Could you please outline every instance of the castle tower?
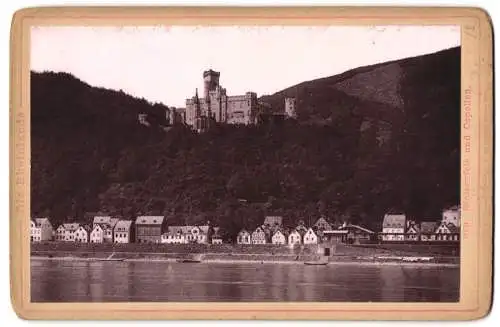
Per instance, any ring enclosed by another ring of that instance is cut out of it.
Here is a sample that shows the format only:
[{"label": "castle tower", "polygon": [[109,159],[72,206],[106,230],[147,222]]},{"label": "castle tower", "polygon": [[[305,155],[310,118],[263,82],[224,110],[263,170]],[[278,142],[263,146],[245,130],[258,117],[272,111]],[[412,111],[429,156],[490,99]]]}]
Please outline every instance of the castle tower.
[{"label": "castle tower", "polygon": [[207,99],[209,98],[209,92],[211,91],[215,91],[219,85],[220,72],[217,72],[210,69],[211,70],[205,71],[203,72],[204,86],[204,98]]},{"label": "castle tower", "polygon": [[176,109],[174,107],[170,107],[169,110],[169,121],[170,125],[174,125],[176,121]]},{"label": "castle tower", "polygon": [[297,118],[297,117],[296,98],[285,98],[285,113],[288,118]]}]

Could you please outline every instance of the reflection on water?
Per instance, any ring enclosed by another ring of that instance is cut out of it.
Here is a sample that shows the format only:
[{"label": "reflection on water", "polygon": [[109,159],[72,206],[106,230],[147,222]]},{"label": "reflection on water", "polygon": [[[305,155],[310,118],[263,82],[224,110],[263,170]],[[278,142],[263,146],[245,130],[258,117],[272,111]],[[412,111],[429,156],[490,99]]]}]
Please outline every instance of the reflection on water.
[{"label": "reflection on water", "polygon": [[312,266],[290,264],[225,264],[146,262],[93,262],[45,261],[31,260],[31,296],[33,302],[109,302],[132,301],[332,301],[376,301],[397,302],[401,301],[414,302],[452,302],[459,300],[459,269],[427,266],[416,267],[400,266],[368,266],[346,265]]}]

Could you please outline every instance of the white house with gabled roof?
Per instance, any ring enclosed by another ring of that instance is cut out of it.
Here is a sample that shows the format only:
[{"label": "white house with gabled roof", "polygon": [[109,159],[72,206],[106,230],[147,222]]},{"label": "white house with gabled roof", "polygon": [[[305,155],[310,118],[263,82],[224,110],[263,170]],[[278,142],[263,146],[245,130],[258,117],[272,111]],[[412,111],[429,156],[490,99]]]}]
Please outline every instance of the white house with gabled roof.
[{"label": "white house with gabled roof", "polygon": [[308,228],[306,232],[303,237],[303,243],[304,245],[313,244],[318,244],[318,237],[312,228]]},{"label": "white house with gabled roof", "polygon": [[283,245],[287,244],[287,238],[285,234],[281,230],[277,230],[273,235],[271,240],[272,244],[279,245]]},{"label": "white house with gabled roof", "polygon": [[74,240],[75,242],[84,243],[88,243],[90,238],[91,230],[90,226],[84,225],[80,225],[76,231],[74,233]]},{"label": "white house with gabled roof", "polygon": [[90,238],[90,242],[93,243],[103,243],[104,239],[104,231],[100,224],[95,224],[93,230],[91,231]]}]

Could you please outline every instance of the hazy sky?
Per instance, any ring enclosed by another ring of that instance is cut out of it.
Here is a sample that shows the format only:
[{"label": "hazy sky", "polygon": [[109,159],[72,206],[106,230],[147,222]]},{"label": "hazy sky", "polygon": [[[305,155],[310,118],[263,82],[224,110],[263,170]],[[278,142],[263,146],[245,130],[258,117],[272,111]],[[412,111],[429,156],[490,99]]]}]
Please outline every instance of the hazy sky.
[{"label": "hazy sky", "polygon": [[181,107],[185,106],[185,99],[192,96],[197,88],[202,92],[202,72],[210,68],[221,72],[220,84],[227,89],[228,95],[237,95],[249,91],[257,92],[258,96],[275,92],[303,81],[334,75],[356,67],[433,52],[460,45],[460,28],[456,26],[426,26],[328,27],[181,27],[150,26],[140,27],[33,27],[31,37],[31,67],[36,71],[48,70],[69,72],[90,85],[122,90],[127,93],[155,102]]}]

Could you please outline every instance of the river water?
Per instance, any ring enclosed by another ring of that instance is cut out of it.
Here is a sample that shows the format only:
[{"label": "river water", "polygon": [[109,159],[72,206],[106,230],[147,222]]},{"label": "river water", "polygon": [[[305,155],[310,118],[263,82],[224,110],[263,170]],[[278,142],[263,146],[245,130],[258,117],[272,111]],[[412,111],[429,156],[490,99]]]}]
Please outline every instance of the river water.
[{"label": "river water", "polygon": [[386,266],[333,264],[326,266],[311,266],[296,264],[199,263],[139,262],[101,262],[40,260],[31,260],[31,302],[129,302],[170,301],[174,302],[193,301],[288,301],[401,302],[453,302],[459,300],[459,268],[430,266]]}]

